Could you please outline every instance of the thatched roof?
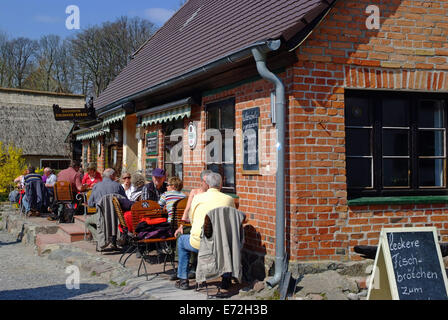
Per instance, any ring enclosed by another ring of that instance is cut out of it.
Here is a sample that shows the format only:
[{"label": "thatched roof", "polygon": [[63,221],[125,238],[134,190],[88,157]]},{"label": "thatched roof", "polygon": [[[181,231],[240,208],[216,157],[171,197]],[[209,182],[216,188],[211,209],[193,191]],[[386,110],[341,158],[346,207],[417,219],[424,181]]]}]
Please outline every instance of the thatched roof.
[{"label": "thatched roof", "polygon": [[[4,143],[8,143],[12,142],[17,147],[21,148],[24,156],[37,155],[41,155],[56,157],[69,157],[70,153],[70,145],[64,141],[72,129],[73,123],[68,121],[55,121],[53,111],[52,105],[58,101],[52,101],[57,98],[63,107],[68,97],[58,97],[41,94],[34,92],[8,92],[0,89],[0,123],[0,140]],[[79,96],[75,97],[70,97],[72,104],[78,102],[78,107],[83,107],[84,101],[83,97]]]}]

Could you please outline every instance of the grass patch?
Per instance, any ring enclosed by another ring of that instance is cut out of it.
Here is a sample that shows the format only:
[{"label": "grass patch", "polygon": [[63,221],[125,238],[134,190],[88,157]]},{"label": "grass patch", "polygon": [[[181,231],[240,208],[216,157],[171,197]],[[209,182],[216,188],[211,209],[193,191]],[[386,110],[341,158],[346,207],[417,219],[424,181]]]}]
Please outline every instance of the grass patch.
[{"label": "grass patch", "polygon": [[271,296],[270,296],[266,298],[257,297],[257,299],[262,300],[280,300],[280,293],[278,289],[276,289]]},{"label": "grass patch", "polygon": [[118,285],[115,281],[111,280],[110,279],[109,283],[114,286],[118,286]]},{"label": "grass patch", "polygon": [[97,275],[96,271],[92,271],[91,274],[91,276],[96,276]]},{"label": "grass patch", "polygon": [[122,287],[126,285],[126,281],[124,281],[120,283],[121,288]]}]

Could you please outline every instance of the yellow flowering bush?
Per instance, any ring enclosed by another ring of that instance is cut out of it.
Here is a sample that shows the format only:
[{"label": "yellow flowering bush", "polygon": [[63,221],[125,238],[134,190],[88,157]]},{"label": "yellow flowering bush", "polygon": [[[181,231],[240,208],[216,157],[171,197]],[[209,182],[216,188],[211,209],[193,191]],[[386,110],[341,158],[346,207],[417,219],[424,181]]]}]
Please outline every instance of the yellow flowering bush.
[{"label": "yellow flowering bush", "polygon": [[12,143],[7,145],[0,141],[0,193],[8,193],[11,186],[14,186],[14,179],[22,174],[26,168],[25,160],[22,156],[22,151],[20,148],[16,148]]}]

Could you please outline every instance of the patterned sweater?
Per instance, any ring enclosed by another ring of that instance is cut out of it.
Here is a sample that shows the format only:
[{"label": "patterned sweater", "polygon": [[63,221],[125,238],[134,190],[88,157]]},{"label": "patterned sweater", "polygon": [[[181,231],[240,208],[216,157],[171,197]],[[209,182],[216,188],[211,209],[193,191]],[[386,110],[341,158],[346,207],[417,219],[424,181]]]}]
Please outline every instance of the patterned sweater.
[{"label": "patterned sweater", "polygon": [[173,213],[173,207],[174,203],[178,200],[183,199],[187,196],[181,192],[177,191],[166,191],[166,192],[162,194],[160,198],[158,204],[163,208],[165,205],[168,213],[168,218],[167,222],[171,222],[172,221]]}]

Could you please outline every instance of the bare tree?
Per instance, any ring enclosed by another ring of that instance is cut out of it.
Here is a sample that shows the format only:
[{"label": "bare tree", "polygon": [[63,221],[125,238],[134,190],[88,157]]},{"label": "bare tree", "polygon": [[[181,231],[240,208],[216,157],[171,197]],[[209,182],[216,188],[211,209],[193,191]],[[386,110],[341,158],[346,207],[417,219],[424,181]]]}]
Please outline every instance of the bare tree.
[{"label": "bare tree", "polygon": [[47,35],[40,38],[39,45],[37,54],[40,67],[43,70],[45,79],[43,84],[42,89],[46,91],[53,91],[56,89],[51,86],[51,84],[54,80],[56,64],[56,57],[59,49],[61,45],[61,40],[59,36],[55,35]]},{"label": "bare tree", "polygon": [[0,87],[12,87],[12,66],[10,56],[11,58],[10,49],[10,44],[8,38],[6,34],[0,31]]},{"label": "bare tree", "polygon": [[57,92],[72,93],[80,90],[77,90],[76,81],[77,81],[76,77],[77,73],[76,71],[75,60],[72,55],[72,45],[71,41],[66,39],[61,44],[56,51],[55,58],[55,76],[57,83]]},{"label": "bare tree", "polygon": [[132,54],[152,35],[155,30],[154,25],[149,21],[139,18],[134,18],[122,17],[113,22],[107,22],[99,26],[90,27],[77,34],[76,38],[72,40],[73,50],[73,56],[76,61],[77,67],[88,72],[88,76],[84,76],[82,80],[90,82],[91,88],[83,87],[92,92],[94,96],[98,96],[120,72],[127,64]]},{"label": "bare tree", "polygon": [[14,39],[9,43],[9,47],[8,52],[12,67],[14,84],[18,88],[23,88],[23,83],[27,76],[31,73],[34,61],[33,60],[34,56],[35,56],[38,44],[37,41],[26,38],[20,37],[21,38]]},{"label": "bare tree", "polygon": [[63,40],[57,35],[45,35],[38,41],[22,38],[8,40],[7,36],[0,32],[0,86],[83,94],[87,96],[98,96],[122,70],[127,64],[131,58],[144,44],[156,30],[154,24],[147,20],[138,17],[130,18],[123,16],[112,22],[108,22],[82,30],[73,37]]}]

